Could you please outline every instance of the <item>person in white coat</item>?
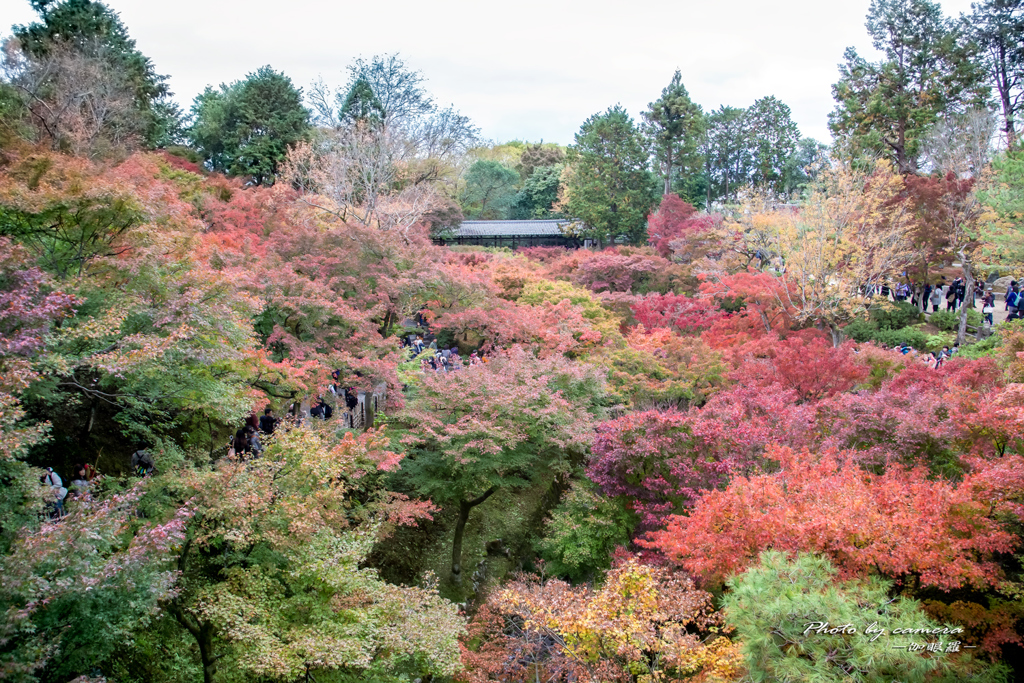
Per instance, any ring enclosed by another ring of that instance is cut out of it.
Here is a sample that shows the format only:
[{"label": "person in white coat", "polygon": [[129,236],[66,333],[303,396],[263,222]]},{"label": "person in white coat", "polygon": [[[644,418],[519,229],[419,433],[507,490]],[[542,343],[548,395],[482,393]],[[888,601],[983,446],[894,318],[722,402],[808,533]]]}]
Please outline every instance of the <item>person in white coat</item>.
[{"label": "person in white coat", "polygon": [[41,480],[43,484],[50,487],[52,498],[47,505],[51,512],[51,518],[58,518],[62,517],[64,512],[63,503],[68,493],[68,489],[64,487],[61,477],[51,468],[48,467],[45,474]]}]

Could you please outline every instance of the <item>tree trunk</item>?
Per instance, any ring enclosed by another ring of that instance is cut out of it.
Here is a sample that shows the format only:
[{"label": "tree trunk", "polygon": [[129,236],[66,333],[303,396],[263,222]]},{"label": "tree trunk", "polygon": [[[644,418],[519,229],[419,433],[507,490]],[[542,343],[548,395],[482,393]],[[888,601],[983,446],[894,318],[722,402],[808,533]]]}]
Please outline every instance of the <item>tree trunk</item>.
[{"label": "tree trunk", "polygon": [[1012,104],[1009,99],[1009,93],[1005,93],[1001,92],[1000,95],[1004,118],[1004,132],[1006,136],[1007,144],[1008,148],[1012,148],[1016,140],[1015,124]]},{"label": "tree trunk", "polygon": [[828,323],[829,331],[834,348],[836,348],[842,344],[845,336],[841,329],[835,323]]},{"label": "tree trunk", "polygon": [[667,153],[666,173],[665,178],[663,195],[668,195],[671,191],[672,156],[672,143],[670,142],[668,146]]},{"label": "tree trunk", "polygon": [[395,321],[395,315],[392,310],[388,310],[385,314],[379,331],[382,336],[386,338],[390,335],[391,328]]},{"label": "tree trunk", "polygon": [[1014,107],[1011,98],[1011,87],[1007,72],[1006,45],[1000,44],[998,57],[996,62],[997,66],[997,88],[1004,117],[1004,128],[1008,148],[1013,148],[1016,138],[1014,119]]},{"label": "tree trunk", "polygon": [[496,487],[492,487],[481,496],[469,501],[460,501],[459,517],[456,524],[453,544],[452,567],[451,571],[453,583],[457,585],[461,585],[462,573],[461,561],[462,557],[462,545],[465,527],[471,509],[483,503],[497,490]]},{"label": "tree trunk", "polygon": [[957,253],[961,260],[965,283],[965,293],[960,312],[959,324],[956,339],[956,343],[961,346],[965,343],[967,320],[968,306],[973,307],[972,302],[974,295],[975,282],[970,261],[962,249]]},{"label": "tree trunk", "polygon": [[706,201],[705,212],[710,215],[711,211],[711,168],[710,163],[706,163],[706,174],[707,178],[706,193]]},{"label": "tree trunk", "polygon": [[898,124],[898,132],[896,148],[898,170],[900,174],[905,175],[912,173],[916,170],[912,161],[907,155],[906,130],[907,122],[905,119],[901,119]]},{"label": "tree trunk", "polygon": [[199,648],[203,671],[204,683],[214,683],[218,657],[213,654],[213,626],[208,623],[201,623],[192,616],[187,614],[179,607],[169,609],[176,619],[194,638]]},{"label": "tree trunk", "polygon": [[215,440],[215,436],[216,436],[214,428],[212,426],[212,420],[208,415],[208,429],[210,437],[210,452],[209,454],[211,461],[213,460],[217,449],[217,446]]},{"label": "tree trunk", "polygon": [[217,659],[213,654],[213,629],[211,625],[207,623],[201,627],[201,635],[197,640],[200,650],[201,660],[203,667],[204,683],[213,683],[216,670],[216,663]]}]

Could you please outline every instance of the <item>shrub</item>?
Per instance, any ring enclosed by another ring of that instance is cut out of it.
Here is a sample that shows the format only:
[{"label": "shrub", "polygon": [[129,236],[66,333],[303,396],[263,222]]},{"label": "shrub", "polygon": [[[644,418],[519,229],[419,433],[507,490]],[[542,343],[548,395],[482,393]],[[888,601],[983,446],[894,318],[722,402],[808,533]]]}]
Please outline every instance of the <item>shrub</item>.
[{"label": "shrub", "polygon": [[722,310],[726,311],[728,313],[739,313],[745,306],[744,296],[726,296],[721,298],[719,304]]},{"label": "shrub", "polygon": [[926,350],[928,347],[928,336],[922,330],[911,328],[904,328],[897,330],[877,330],[873,336],[873,340],[881,346],[887,348],[892,348],[901,345],[905,343],[918,350]]},{"label": "shrub", "polygon": [[863,346],[859,349],[858,360],[869,368],[868,378],[864,381],[864,386],[876,391],[886,382],[892,379],[905,369],[908,359],[902,354],[872,346]]},{"label": "shrub", "polygon": [[189,147],[178,145],[173,145],[165,148],[164,150],[167,154],[184,159],[193,164],[200,165],[203,163],[203,158],[199,153]]},{"label": "shrub", "polygon": [[858,342],[865,342],[873,339],[878,330],[878,326],[874,322],[864,319],[860,319],[852,322],[845,326],[842,330],[846,336]]},{"label": "shrub", "polygon": [[958,326],[958,317],[953,311],[938,311],[930,315],[929,322],[940,330],[945,331],[953,331]]},{"label": "shrub", "polygon": [[995,334],[983,340],[976,343],[964,345],[959,352],[959,356],[970,359],[976,359],[988,356],[994,356],[999,346],[1000,340],[1000,335]]},{"label": "shrub", "polygon": [[947,334],[939,334],[935,335],[927,335],[925,351],[936,351],[940,350],[945,346],[952,346],[955,339]]},{"label": "shrub", "polygon": [[920,311],[916,306],[907,302],[900,301],[892,304],[873,306],[870,311],[870,317],[880,330],[898,330],[918,321],[920,317]]},{"label": "shrub", "polygon": [[[938,311],[930,315],[929,321],[939,329],[943,331],[954,331],[958,329],[960,317],[959,312],[949,311]],[[969,325],[977,327],[982,325],[982,314],[974,309],[968,308],[967,313],[967,321]]]},{"label": "shrub", "polygon": [[929,348],[929,336],[919,329],[909,327],[895,328],[882,328],[873,320],[860,319],[847,324],[842,330],[848,337],[860,343],[872,341],[885,348],[890,348],[901,346],[904,342],[917,350],[925,350]]},{"label": "shrub", "polygon": [[631,513],[620,499],[612,499],[601,495],[589,480],[574,481],[562,501],[554,510],[546,525],[546,536],[538,542],[538,548],[547,565],[550,574],[568,578],[574,582],[586,580],[600,570],[607,570],[611,565],[611,554],[617,546],[626,544],[637,521],[635,514]]},{"label": "shrub", "polygon": [[441,328],[443,329],[438,329],[435,335],[437,343],[438,349],[442,349],[455,347],[457,343],[455,332],[450,329]]},{"label": "shrub", "polygon": [[[947,645],[962,636],[916,636],[892,635],[893,629],[908,628],[939,629],[940,624],[928,617],[916,600],[903,598],[889,599],[891,583],[872,576],[866,580],[836,581],[837,572],[826,558],[801,553],[792,561],[779,551],[762,552],[759,564],[729,581],[730,591],[722,601],[727,620],[736,627],[751,681],[851,681],[920,680],[939,674],[929,680],[959,680],[992,681],[1005,679],[1005,666],[990,666],[968,656],[944,655]],[[943,654],[910,651],[908,644],[917,641],[940,643]],[[865,632],[869,625],[883,634],[877,637]]]}]

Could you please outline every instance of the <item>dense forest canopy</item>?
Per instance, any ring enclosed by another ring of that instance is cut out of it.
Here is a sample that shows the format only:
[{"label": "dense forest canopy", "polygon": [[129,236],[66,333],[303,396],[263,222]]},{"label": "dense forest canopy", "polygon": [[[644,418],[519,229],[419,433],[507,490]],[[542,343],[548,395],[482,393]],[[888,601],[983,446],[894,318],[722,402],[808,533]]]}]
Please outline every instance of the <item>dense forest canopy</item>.
[{"label": "dense forest canopy", "polygon": [[[927,0],[873,0],[865,25],[879,53],[873,63],[849,48],[836,80],[831,145],[801,136],[786,103],[772,95],[707,111],[693,101],[678,69],[637,117],[615,103],[582,122],[573,144],[486,140],[468,116],[434,101],[425,78],[396,53],[356,59],[339,82],[298,83],[267,64],[240,80],[205,88],[185,113],[114,10],[94,0],[31,0],[39,18],[5,38],[0,86],[0,679],[20,682],[443,681],[1003,681],[1024,676],[1024,293],[1024,152],[1019,137],[1024,67],[1024,3],[986,0],[956,20]],[[490,248],[439,244],[466,220],[553,219],[594,248]]]}]

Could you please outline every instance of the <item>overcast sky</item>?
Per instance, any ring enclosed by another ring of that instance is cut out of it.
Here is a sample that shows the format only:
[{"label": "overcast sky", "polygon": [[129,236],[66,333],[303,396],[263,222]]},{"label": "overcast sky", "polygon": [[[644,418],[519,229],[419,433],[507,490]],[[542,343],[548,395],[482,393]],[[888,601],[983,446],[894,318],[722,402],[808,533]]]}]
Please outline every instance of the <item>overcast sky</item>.
[{"label": "overcast sky", "polygon": [[[744,108],[761,96],[774,95],[790,106],[803,135],[828,142],[827,115],[832,108],[831,90],[844,49],[851,44],[867,56],[873,53],[863,25],[870,0],[733,0],[729,2],[687,2],[655,0],[633,6],[621,0],[523,0],[503,4],[464,0],[339,2],[240,0],[108,0],[107,4],[119,12],[141,51],[152,59],[159,73],[170,75],[170,85],[184,109],[206,85],[237,80],[267,63],[305,89],[318,75],[335,86],[346,82],[345,66],[357,57],[396,52],[427,77],[426,87],[441,105],[451,104],[472,119],[486,138],[498,141],[518,139],[571,143],[581,123],[589,116],[619,102],[635,117],[655,99],[678,67],[691,97],[707,111],[724,104]],[[0,30],[35,18],[26,0],[0,0]],[[969,0],[946,0],[942,4],[947,16],[969,11]]]}]

